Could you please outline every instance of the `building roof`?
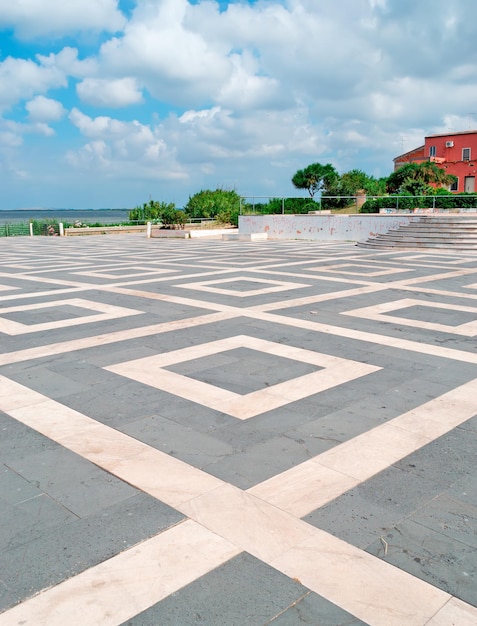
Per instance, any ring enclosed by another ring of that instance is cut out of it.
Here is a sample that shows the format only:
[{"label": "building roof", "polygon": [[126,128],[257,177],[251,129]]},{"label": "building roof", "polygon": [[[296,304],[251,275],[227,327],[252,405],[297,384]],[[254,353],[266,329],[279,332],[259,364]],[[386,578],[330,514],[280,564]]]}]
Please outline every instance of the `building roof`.
[{"label": "building roof", "polygon": [[443,137],[460,135],[473,134],[477,134],[477,130],[475,128],[474,130],[458,131],[451,132],[441,133],[426,135],[426,137],[424,138]]},{"label": "building roof", "polygon": [[395,161],[419,151],[421,151],[425,149],[425,145],[422,145],[400,155],[394,158],[393,161]]}]

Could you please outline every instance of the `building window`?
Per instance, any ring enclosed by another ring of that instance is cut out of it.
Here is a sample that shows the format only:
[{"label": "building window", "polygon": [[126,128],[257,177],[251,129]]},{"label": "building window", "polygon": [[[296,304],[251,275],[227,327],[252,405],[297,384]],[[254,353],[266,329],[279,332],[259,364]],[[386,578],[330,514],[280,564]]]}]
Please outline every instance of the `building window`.
[{"label": "building window", "polygon": [[462,160],[465,161],[470,161],[471,155],[471,148],[463,148],[462,153]]},{"label": "building window", "polygon": [[459,181],[457,177],[454,178],[456,179],[452,183],[449,188],[450,191],[457,192],[458,190],[458,185]]},{"label": "building window", "polygon": [[429,149],[429,156],[431,157],[435,157],[436,155],[436,146],[430,146]]}]

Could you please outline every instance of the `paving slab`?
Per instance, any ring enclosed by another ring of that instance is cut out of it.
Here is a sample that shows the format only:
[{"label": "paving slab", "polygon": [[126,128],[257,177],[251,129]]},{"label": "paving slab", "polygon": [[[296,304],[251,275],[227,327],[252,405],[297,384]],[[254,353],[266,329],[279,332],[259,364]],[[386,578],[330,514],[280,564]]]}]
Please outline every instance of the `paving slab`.
[{"label": "paving slab", "polygon": [[477,624],[477,253],[369,251],[344,242],[151,240],[136,234],[83,238],[6,238],[0,252],[0,500],[3,517],[0,532],[0,626],[18,623],[52,626],[90,622],[104,626],[161,624],[239,626],[243,624],[413,626],[448,623],[458,614]]}]

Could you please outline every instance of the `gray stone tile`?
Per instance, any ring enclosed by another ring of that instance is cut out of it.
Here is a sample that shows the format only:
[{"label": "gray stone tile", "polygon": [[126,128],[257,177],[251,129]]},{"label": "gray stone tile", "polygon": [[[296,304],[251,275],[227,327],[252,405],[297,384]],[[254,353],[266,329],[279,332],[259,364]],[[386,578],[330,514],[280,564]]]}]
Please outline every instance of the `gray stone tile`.
[{"label": "gray stone tile", "polygon": [[187,626],[195,624],[203,624],[209,626],[262,626],[273,623],[272,619],[309,593],[306,588],[249,555],[244,553],[236,557],[140,614],[124,623],[123,626]]},{"label": "gray stone tile", "polygon": [[0,412],[0,455],[3,462],[7,464],[9,461],[56,448],[57,444],[50,439],[42,435],[22,424],[16,420]]},{"label": "gray stone tile", "polygon": [[379,539],[369,546],[367,551],[411,574],[464,601],[475,605],[475,599],[477,595],[477,549],[456,540],[452,541],[448,536],[430,529],[411,520],[407,520],[385,535],[383,540]]},{"label": "gray stone tile", "polygon": [[31,311],[27,310],[23,311],[18,311],[2,314],[3,318],[23,324],[27,326],[41,323],[62,321],[96,314],[98,312],[75,306],[66,304],[59,306],[51,306],[51,308],[46,307],[41,309],[39,314],[38,310]]},{"label": "gray stone tile", "polygon": [[117,377],[117,384],[103,383],[90,388],[86,391],[61,397],[61,403],[103,423],[113,427],[120,427],[127,423],[140,418],[156,414],[161,404],[161,393],[155,389],[137,382]]},{"label": "gray stone tile", "polygon": [[[204,467],[206,471],[241,488],[248,488],[311,458],[315,455],[315,451],[310,451],[303,439],[294,439],[285,435],[272,438],[253,446],[249,447],[244,451],[229,455],[218,461]],[[324,448],[332,447],[330,443],[321,442]]]},{"label": "gray stone tile", "polygon": [[88,392],[89,388],[84,382],[74,381],[58,372],[54,372],[48,368],[40,366],[33,366],[17,372],[12,378],[17,382],[27,387],[54,399],[59,399],[65,396],[77,393]]},{"label": "gray stone tile", "polygon": [[5,465],[1,464],[0,467],[0,499],[4,505],[13,505],[28,500],[41,494],[40,489]]},{"label": "gray stone tile", "polygon": [[422,321],[437,324],[442,324],[452,326],[456,326],[470,322],[475,321],[475,314],[468,312],[438,307],[433,307],[418,305],[414,305],[383,314],[410,320]]},{"label": "gray stone tile", "polygon": [[[41,590],[58,583],[121,552],[131,546],[152,536],[183,519],[179,513],[145,494],[138,494],[127,500],[103,510],[98,514],[85,518],[58,525],[53,529],[37,532],[36,537],[13,548],[0,552],[0,567],[2,581],[9,591],[8,599],[14,603],[20,602]],[[12,604],[1,607],[5,609]]]},{"label": "gray stone tile", "polygon": [[437,484],[429,480],[408,476],[400,470],[391,467],[308,515],[304,517],[305,521],[361,548],[365,548],[388,531],[425,506],[441,492]]},{"label": "gray stone tile", "polygon": [[477,415],[465,422],[460,426],[461,430],[468,430],[477,433]]},{"label": "gray stone tile", "polygon": [[122,481],[72,452],[58,445],[55,450],[47,450],[35,455],[30,455],[20,459],[9,461],[9,466],[18,474],[70,511],[79,517],[86,517],[116,503],[129,498],[138,491]]},{"label": "gray stone tile", "polygon": [[347,612],[318,595],[310,592],[279,615],[270,622],[270,626],[295,626],[303,624],[307,624],[311,626],[366,626],[366,623],[353,616]]},{"label": "gray stone tile", "polygon": [[159,416],[153,416],[138,420],[124,426],[121,430],[131,436],[147,444],[196,467],[201,468],[232,453],[234,448],[208,434],[200,433],[195,430]]},{"label": "gray stone tile", "polygon": [[411,455],[396,463],[395,466],[409,473],[414,476],[427,478],[435,483],[445,490],[463,476],[473,474],[477,465],[477,433],[461,428],[457,428],[420,449]]},{"label": "gray stone tile", "polygon": [[367,410],[360,413],[354,411],[347,407],[329,414],[300,426],[295,430],[289,431],[288,434],[295,435],[303,437],[307,445],[314,439],[329,441],[336,445],[365,432],[381,424],[385,419],[378,419],[369,415]]},{"label": "gray stone tile", "polygon": [[448,537],[453,541],[457,541],[477,549],[477,501],[475,504],[453,497],[448,492],[440,495],[412,515],[412,521],[444,535]]},{"label": "gray stone tile", "polygon": [[240,394],[246,394],[323,369],[320,367],[246,348],[238,348],[213,355],[167,367],[164,369]]},{"label": "gray stone tile", "polygon": [[76,515],[67,509],[44,493],[43,493],[25,501],[10,505],[0,499],[2,511],[2,523],[0,527],[0,554],[4,551],[24,545],[39,538],[45,533],[60,529],[65,525],[78,519]]}]

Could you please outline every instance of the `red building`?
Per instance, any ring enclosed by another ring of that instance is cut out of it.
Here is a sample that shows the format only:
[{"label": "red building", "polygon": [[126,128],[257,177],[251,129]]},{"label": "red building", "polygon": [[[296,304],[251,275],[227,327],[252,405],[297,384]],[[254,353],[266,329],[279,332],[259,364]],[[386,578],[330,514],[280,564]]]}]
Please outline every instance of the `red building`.
[{"label": "red building", "polygon": [[394,159],[394,170],[407,163],[414,162],[432,161],[445,170],[447,174],[451,174],[457,177],[457,181],[449,190],[456,192],[465,192],[474,193],[476,189],[475,181],[477,169],[477,129],[459,132],[430,135],[425,138],[425,144]]}]

